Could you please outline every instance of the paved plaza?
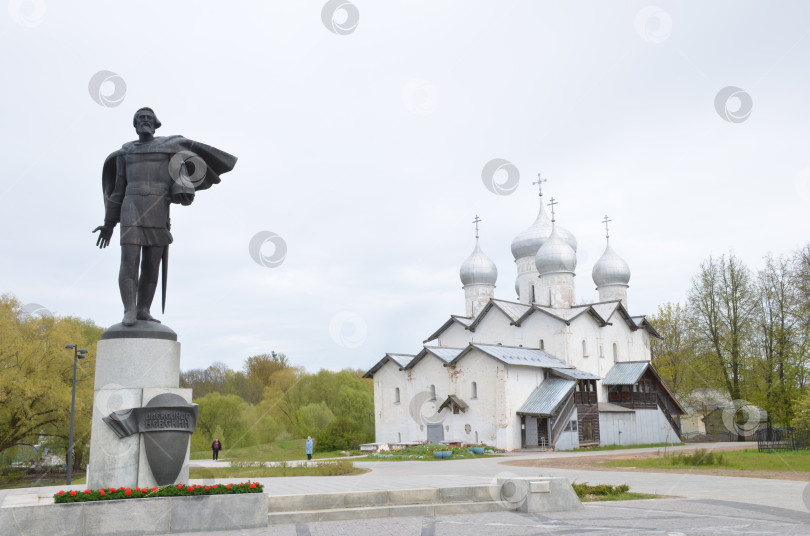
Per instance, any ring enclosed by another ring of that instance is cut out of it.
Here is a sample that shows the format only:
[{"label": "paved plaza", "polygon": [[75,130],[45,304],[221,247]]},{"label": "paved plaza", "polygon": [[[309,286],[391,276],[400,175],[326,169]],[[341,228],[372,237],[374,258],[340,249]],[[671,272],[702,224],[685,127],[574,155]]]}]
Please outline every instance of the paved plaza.
[{"label": "paved plaza", "polygon": [[[216,536],[291,535],[436,535],[631,534],[668,536],[718,534],[810,534],[810,482],[715,476],[692,473],[644,473],[632,471],[593,471],[507,466],[501,462],[523,459],[552,458],[589,455],[624,454],[659,450],[654,448],[617,451],[598,451],[590,453],[530,453],[470,460],[385,462],[381,461],[356,461],[356,466],[371,470],[363,475],[328,477],[289,477],[260,479],[269,495],[280,495],[457,486],[485,484],[504,476],[564,476],[571,481],[630,485],[632,491],[659,494],[670,498],[651,500],[598,503],[586,503],[584,510],[537,515],[504,512],[428,517],[406,517],[272,526],[265,528],[209,533]],[[0,502],[9,499],[9,495],[32,494],[47,495],[62,488],[35,488],[0,491]],[[198,460],[191,463],[197,466],[227,465],[227,461]],[[699,447],[710,448],[735,444],[674,446],[674,450]]]}]

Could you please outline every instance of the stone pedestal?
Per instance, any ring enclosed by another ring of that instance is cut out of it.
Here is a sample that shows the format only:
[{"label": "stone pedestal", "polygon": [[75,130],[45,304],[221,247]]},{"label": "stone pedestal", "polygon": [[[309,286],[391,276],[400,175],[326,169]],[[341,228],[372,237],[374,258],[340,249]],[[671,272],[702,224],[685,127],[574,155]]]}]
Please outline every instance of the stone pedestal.
[{"label": "stone pedestal", "polygon": [[[106,331],[97,347],[94,402],[91,430],[90,457],[87,472],[87,487],[94,490],[103,487],[150,487],[156,484],[145,454],[143,434],[136,433],[120,439],[102,419],[114,412],[143,407],[154,397],[163,393],[175,393],[191,404],[192,389],[179,389],[180,357],[180,346],[173,331],[162,325],[139,321],[133,328],[125,328],[120,325],[114,326]],[[189,453],[188,447],[182,469],[176,482],[187,482]]]}]

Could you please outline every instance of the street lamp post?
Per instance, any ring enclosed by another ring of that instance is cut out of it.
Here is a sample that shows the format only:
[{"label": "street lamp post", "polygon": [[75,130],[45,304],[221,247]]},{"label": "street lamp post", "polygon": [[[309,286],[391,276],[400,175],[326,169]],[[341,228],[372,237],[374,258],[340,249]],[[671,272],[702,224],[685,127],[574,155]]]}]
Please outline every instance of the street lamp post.
[{"label": "street lamp post", "polygon": [[74,345],[66,345],[65,349],[74,349],[74,357],[73,374],[72,391],[71,414],[70,418],[69,441],[67,456],[67,485],[71,485],[73,444],[74,430],[75,400],[76,392],[76,381],[77,363],[78,359],[83,359],[87,353],[87,349],[78,349],[78,345],[72,344]]}]

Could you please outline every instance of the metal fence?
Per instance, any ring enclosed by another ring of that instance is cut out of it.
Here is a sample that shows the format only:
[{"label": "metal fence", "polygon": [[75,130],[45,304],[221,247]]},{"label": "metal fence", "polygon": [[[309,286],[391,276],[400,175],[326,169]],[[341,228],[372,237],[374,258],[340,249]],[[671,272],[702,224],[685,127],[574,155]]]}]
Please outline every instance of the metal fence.
[{"label": "metal fence", "polygon": [[756,430],[756,438],[759,451],[810,450],[810,430],[797,430],[790,428],[783,428],[767,427]]}]

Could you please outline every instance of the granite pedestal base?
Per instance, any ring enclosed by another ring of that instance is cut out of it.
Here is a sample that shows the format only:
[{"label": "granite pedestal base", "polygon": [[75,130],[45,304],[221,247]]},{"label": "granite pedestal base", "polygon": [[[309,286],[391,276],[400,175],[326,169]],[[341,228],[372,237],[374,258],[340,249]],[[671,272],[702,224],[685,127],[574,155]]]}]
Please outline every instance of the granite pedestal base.
[{"label": "granite pedestal base", "polygon": [[[180,355],[180,343],[166,338],[149,338],[143,336],[144,328],[140,328],[135,337],[119,337],[120,331],[115,332],[112,338],[103,337],[97,347],[94,404],[91,428],[90,457],[87,472],[87,487],[91,489],[106,487],[149,487],[157,485],[146,458],[143,434],[134,434],[120,439],[102,419],[114,412],[143,407],[154,397],[163,393],[175,393],[191,404],[192,389],[179,389]],[[184,463],[176,482],[187,482],[189,453],[187,447]],[[167,329],[164,325],[161,334]]]}]

